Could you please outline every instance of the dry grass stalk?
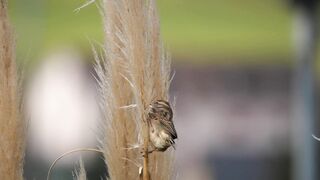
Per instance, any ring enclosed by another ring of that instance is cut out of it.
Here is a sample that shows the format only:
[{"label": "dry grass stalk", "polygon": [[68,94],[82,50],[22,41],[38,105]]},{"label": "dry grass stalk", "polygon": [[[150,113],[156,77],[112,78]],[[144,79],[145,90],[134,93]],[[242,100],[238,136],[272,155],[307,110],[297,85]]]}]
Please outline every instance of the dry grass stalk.
[{"label": "dry grass stalk", "polygon": [[168,92],[170,81],[170,66],[171,62],[164,52],[160,41],[159,22],[154,0],[103,0],[102,11],[104,18],[104,24],[106,40],[105,49],[105,56],[102,61],[98,61],[96,69],[100,85],[100,89],[103,97],[102,106],[105,118],[104,124],[105,128],[105,138],[102,143],[102,148],[108,167],[110,178],[116,180],[139,179],[139,168],[144,163],[144,179],[148,179],[146,171],[149,170],[151,178],[158,180],[171,179],[173,173],[172,168],[172,155],[171,148],[164,153],[154,153],[143,159],[141,156],[139,148],[148,146],[148,128],[145,124],[146,116],[146,109],[151,102],[158,99],[169,100]]},{"label": "dry grass stalk", "polygon": [[19,105],[20,103],[18,82],[14,48],[15,48],[14,38],[11,27],[9,24],[7,14],[7,2],[4,0],[0,0],[0,179],[9,180],[23,180],[23,170],[24,142],[23,134],[24,130],[24,126],[22,121],[20,109]]}]

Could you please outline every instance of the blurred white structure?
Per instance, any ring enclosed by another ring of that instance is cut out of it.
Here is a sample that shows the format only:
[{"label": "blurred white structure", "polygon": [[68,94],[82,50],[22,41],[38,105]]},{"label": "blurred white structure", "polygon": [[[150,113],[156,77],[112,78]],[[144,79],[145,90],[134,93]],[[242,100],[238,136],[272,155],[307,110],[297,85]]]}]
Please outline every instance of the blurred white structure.
[{"label": "blurred white structure", "polygon": [[[82,147],[90,147],[95,146],[97,139],[97,121],[99,117],[99,113],[95,85],[89,71],[82,58],[78,54],[71,50],[60,51],[53,53],[43,60],[41,65],[35,71],[28,85],[27,96],[27,113],[30,120],[29,131],[29,146],[33,154],[50,162],[63,153],[72,149]],[[73,163],[78,160],[71,161],[62,160],[59,164],[68,162]],[[79,158],[79,154],[76,156],[71,156]],[[65,159],[71,160],[67,156]]]}]

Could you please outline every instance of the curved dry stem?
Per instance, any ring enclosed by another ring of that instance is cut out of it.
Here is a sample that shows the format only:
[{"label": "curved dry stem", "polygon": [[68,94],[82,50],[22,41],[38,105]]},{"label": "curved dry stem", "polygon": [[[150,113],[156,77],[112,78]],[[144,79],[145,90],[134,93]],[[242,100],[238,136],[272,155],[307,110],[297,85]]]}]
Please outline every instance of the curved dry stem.
[{"label": "curved dry stem", "polygon": [[311,136],[315,139],[315,140],[320,141],[320,138],[314,135]]},{"label": "curved dry stem", "polygon": [[86,151],[89,152],[93,152],[104,153],[101,150],[92,148],[80,148],[76,149],[69,151],[65,153],[64,153],[54,160],[49,169],[47,176],[47,180],[50,180],[51,173],[53,168],[59,160],[68,155],[76,152],[82,152]]},{"label": "curved dry stem", "polygon": [[97,0],[88,0],[88,1],[79,7],[74,10],[75,13],[79,13],[81,9],[82,9],[88,6],[96,1]]}]

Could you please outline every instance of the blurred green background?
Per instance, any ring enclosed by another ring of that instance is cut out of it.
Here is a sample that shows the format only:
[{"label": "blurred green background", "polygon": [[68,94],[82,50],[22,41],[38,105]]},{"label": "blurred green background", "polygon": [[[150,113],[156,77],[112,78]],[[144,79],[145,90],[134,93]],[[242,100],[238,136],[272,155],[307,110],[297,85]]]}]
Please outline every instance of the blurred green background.
[{"label": "blurred green background", "polygon": [[[210,62],[214,63],[229,64],[241,63],[250,64],[288,63],[292,57],[293,48],[291,44],[291,18],[289,8],[287,1],[271,0],[267,1],[255,0],[244,0],[240,2],[231,0],[201,0],[197,1],[191,0],[158,0],[158,6],[160,11],[162,34],[165,44],[170,51],[176,62],[183,61],[189,61],[197,63],[206,63]],[[75,45],[81,48],[85,53],[90,54],[90,49],[89,40],[96,40],[102,42],[103,33],[101,18],[95,3],[83,9],[77,14],[73,11],[87,1],[83,0],[30,0],[26,1],[16,0],[10,0],[10,9],[11,17],[18,35],[18,51],[20,57],[37,57],[50,49],[66,45]]]}]

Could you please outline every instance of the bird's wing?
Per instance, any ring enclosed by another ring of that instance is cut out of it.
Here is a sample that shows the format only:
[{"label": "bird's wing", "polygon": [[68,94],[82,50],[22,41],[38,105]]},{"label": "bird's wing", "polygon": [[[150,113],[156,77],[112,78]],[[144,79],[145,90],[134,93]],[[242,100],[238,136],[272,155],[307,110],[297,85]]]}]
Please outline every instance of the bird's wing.
[{"label": "bird's wing", "polygon": [[165,130],[169,132],[173,138],[173,139],[177,139],[177,133],[175,129],[174,125],[172,121],[164,120],[165,119],[160,119],[161,126],[162,125],[165,129]]}]

